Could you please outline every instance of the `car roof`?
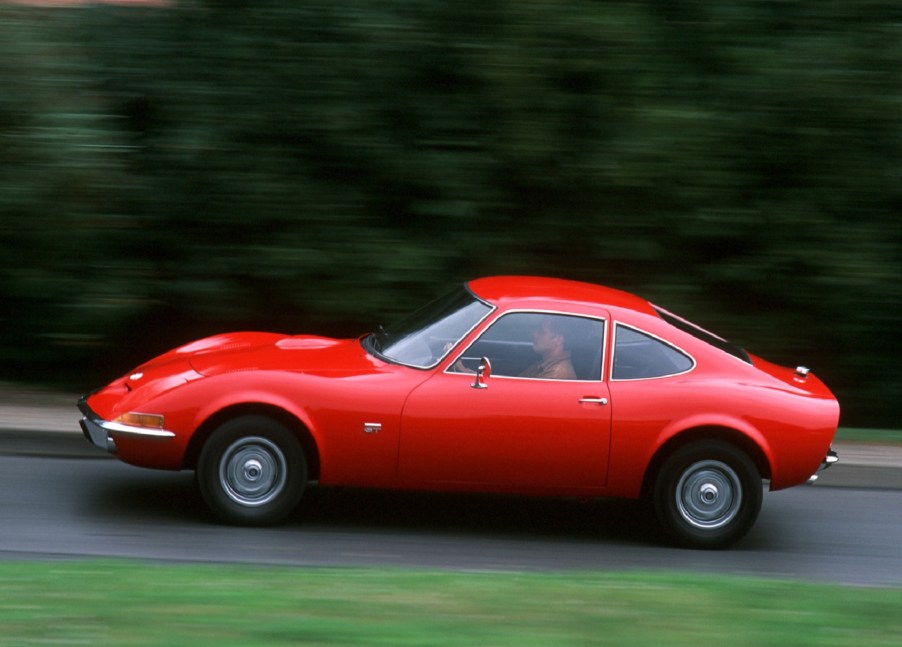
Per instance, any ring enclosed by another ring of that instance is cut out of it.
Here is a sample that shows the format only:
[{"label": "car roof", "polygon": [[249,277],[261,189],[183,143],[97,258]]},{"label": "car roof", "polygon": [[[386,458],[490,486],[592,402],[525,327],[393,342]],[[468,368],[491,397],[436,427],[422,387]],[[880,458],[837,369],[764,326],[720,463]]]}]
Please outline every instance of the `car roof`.
[{"label": "car roof", "polygon": [[624,308],[648,314],[654,314],[653,309],[647,300],[627,292],[595,284],[562,279],[528,276],[497,276],[477,279],[468,283],[470,290],[481,299],[496,304],[512,300],[551,300],[593,304]]}]

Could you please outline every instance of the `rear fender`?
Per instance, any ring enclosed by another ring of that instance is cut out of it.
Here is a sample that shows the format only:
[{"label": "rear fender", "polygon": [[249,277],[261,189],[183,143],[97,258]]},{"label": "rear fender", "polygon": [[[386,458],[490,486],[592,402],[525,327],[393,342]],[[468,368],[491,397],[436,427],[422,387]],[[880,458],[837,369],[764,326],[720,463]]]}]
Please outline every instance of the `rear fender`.
[{"label": "rear fender", "polygon": [[663,461],[678,448],[695,441],[715,439],[726,441],[742,449],[755,463],[763,479],[769,479],[772,473],[773,459],[772,448],[760,431],[743,420],[713,416],[696,416],[667,426],[659,435],[654,445],[655,449],[649,460],[643,479],[642,492],[647,493],[652,485],[658,470]]}]

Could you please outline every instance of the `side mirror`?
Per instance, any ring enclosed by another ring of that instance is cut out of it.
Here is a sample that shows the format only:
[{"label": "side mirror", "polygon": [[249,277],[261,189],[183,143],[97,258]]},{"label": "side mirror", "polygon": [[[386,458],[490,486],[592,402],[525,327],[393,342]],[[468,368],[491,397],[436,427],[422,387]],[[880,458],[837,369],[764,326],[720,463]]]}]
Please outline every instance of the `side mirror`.
[{"label": "side mirror", "polygon": [[483,389],[487,388],[486,380],[491,376],[491,365],[489,359],[486,357],[482,357],[477,368],[475,380],[471,387],[475,389]]}]

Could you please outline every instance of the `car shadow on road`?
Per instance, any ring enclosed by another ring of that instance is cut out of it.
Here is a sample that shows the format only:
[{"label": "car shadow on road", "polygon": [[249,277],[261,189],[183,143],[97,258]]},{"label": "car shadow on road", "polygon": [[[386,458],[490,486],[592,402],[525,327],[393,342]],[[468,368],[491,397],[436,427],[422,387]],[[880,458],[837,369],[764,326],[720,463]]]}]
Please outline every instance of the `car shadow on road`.
[{"label": "car shadow on road", "polygon": [[[90,514],[96,518],[140,523],[163,522],[198,522],[213,519],[195,486],[193,472],[166,472],[143,470],[124,465],[114,481],[107,479],[97,482],[92,489],[92,496],[84,504]],[[119,464],[112,464],[118,469]]]},{"label": "car shadow on road", "polygon": [[[308,529],[354,532],[392,532],[431,533],[611,541],[635,544],[661,543],[662,539],[650,511],[641,502],[617,500],[581,500],[570,498],[539,498],[501,495],[455,494],[343,488],[310,488],[298,509],[283,525],[287,529],[302,531]],[[192,473],[167,473],[130,469],[114,482],[97,483],[95,499],[85,506],[94,514],[106,518],[137,523],[215,524],[219,523],[205,505],[195,485]]]},{"label": "car shadow on road", "polygon": [[334,488],[319,488],[309,493],[289,523],[299,528],[306,526],[324,526],[373,531],[439,532],[457,534],[519,536],[588,540],[594,539],[632,543],[658,543],[662,541],[653,516],[647,506],[637,501],[532,497],[499,495],[415,492]]}]

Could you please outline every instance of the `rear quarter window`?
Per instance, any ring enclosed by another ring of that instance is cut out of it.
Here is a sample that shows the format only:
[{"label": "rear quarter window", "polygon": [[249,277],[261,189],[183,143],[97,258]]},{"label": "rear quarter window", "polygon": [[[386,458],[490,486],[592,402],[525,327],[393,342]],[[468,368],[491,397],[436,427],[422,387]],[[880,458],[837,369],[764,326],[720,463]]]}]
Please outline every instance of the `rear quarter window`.
[{"label": "rear quarter window", "polygon": [[632,380],[658,378],[687,372],[694,367],[694,361],[686,354],[667,343],[651,335],[618,323],[615,328],[615,334],[612,379],[619,380]]}]

